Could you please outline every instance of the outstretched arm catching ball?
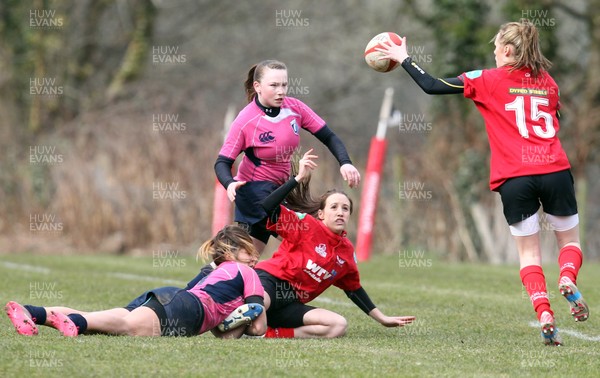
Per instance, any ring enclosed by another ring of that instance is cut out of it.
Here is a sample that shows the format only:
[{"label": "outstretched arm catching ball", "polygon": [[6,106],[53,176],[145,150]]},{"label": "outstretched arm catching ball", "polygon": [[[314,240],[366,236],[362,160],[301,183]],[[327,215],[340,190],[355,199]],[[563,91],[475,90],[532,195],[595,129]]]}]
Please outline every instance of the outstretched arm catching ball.
[{"label": "outstretched arm catching ball", "polygon": [[378,59],[389,59],[400,63],[413,79],[421,88],[425,93],[434,95],[447,94],[462,94],[464,90],[464,85],[460,77],[443,78],[435,78],[430,75],[408,56],[407,48],[406,37],[400,37],[401,44],[397,44],[392,40],[383,41],[376,50],[384,54]]}]

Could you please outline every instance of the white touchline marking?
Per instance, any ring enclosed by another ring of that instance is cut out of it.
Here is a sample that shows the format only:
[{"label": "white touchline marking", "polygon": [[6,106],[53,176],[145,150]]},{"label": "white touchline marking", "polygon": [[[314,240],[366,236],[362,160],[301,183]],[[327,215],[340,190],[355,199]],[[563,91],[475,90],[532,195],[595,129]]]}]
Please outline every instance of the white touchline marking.
[{"label": "white touchline marking", "polygon": [[48,268],[24,264],[9,262],[2,262],[2,265],[10,269],[27,271],[32,272],[48,274],[52,271]]},{"label": "white touchline marking", "polygon": [[182,281],[169,279],[163,279],[155,277],[149,276],[145,276],[133,274],[115,272],[117,273],[108,273],[109,277],[110,276],[127,280],[140,281],[149,281],[153,282],[158,281],[166,283],[175,285],[179,287],[182,287],[186,285],[186,283]]},{"label": "white touchline marking", "polygon": [[354,304],[346,302],[343,302],[332,299],[325,297],[320,296],[312,300],[315,302],[320,302],[337,305],[343,306],[350,307],[354,306]]},{"label": "white touchline marking", "polygon": [[[166,284],[170,284],[179,287],[184,287],[187,283],[183,281],[168,279],[163,279],[155,277],[127,273],[115,272],[111,272],[106,275],[117,278],[134,281],[162,282]],[[45,267],[9,262],[3,262],[1,264],[10,269],[13,269],[48,274],[51,273],[51,269]],[[355,304],[344,301],[340,301],[321,296],[312,300],[315,302],[319,302],[336,305],[347,307],[353,307]],[[385,305],[379,305],[378,308],[385,308]]]},{"label": "white touchline marking", "polygon": [[[560,333],[569,335],[583,340],[590,341],[599,342],[600,340],[600,336],[590,336],[582,333],[578,331],[558,327]],[[532,327],[536,328],[540,327],[539,323],[533,321],[528,324]]]},{"label": "white touchline marking", "polygon": [[[314,299],[313,298],[313,302],[319,302],[347,307],[357,307],[349,298],[348,301],[340,301],[326,297],[320,296]],[[383,309],[387,308],[387,304],[376,304],[376,308]]]},{"label": "white touchline marking", "polygon": [[[186,283],[182,281],[169,279],[165,279],[149,276],[145,276],[133,274],[116,272],[107,273],[108,276],[112,276],[117,278],[136,281],[149,281],[154,282],[156,281],[183,287]],[[40,273],[48,274],[53,271],[49,268],[25,264],[10,262],[2,262],[3,266],[9,269]]]}]

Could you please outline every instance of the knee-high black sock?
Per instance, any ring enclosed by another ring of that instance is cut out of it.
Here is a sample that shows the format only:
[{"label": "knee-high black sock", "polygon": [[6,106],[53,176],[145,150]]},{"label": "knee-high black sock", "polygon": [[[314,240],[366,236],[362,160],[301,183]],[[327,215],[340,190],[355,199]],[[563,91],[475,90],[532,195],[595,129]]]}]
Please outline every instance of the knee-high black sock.
[{"label": "knee-high black sock", "polygon": [[46,309],[44,307],[29,305],[24,305],[23,307],[29,312],[35,324],[44,325],[46,321],[47,315]]},{"label": "knee-high black sock", "polygon": [[68,316],[78,329],[78,334],[80,335],[85,333],[87,329],[87,322],[85,318],[82,315],[78,314],[70,314]]}]

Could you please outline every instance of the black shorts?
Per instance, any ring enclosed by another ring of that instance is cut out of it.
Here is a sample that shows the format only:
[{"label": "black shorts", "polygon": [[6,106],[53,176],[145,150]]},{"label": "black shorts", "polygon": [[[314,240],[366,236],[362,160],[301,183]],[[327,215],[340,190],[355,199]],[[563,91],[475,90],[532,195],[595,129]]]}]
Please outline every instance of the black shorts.
[{"label": "black shorts", "polygon": [[141,305],[150,308],[156,313],[159,318],[162,336],[195,336],[199,334],[204,317],[204,311],[200,300],[192,294],[182,289],[171,287],[165,287],[156,289],[147,293],[147,300]]},{"label": "black shorts", "polygon": [[503,205],[505,218],[510,226],[526,219],[535,214],[539,209],[541,204],[545,213],[557,216],[568,216],[577,214],[577,204],[575,195],[574,182],[571,171],[569,169],[558,172],[540,175],[525,176],[512,178],[503,183],[498,189]]},{"label": "black shorts", "polygon": [[162,288],[157,288],[145,292],[133,300],[126,306],[124,308],[132,312],[136,308],[137,308],[143,305],[147,302],[149,298],[149,294],[155,291],[159,291],[166,294],[167,293],[173,292],[181,289],[176,287],[160,287]]},{"label": "black shorts", "polygon": [[[168,288],[173,289],[180,289],[175,287],[164,287],[162,288],[154,289],[143,293],[139,296],[133,300],[126,306],[124,308],[130,311],[143,305],[148,299],[148,294],[153,291],[161,289],[163,290]],[[209,274],[214,270],[213,266],[210,264],[206,264],[208,265],[203,266],[197,276],[192,279],[187,285],[185,289],[188,290],[194,287],[198,282]]]},{"label": "black shorts", "polygon": [[247,225],[248,231],[252,237],[262,241],[263,243],[267,243],[270,236],[276,237],[277,234],[266,229],[267,219],[267,215],[263,208],[260,206],[260,202],[264,200],[269,194],[279,187],[277,184],[267,181],[257,181],[255,182],[248,182],[237,189],[235,204],[235,216],[234,220],[239,223]]},{"label": "black shorts", "polygon": [[267,311],[267,326],[274,328],[278,327],[289,328],[296,328],[304,325],[303,318],[306,313],[316,308],[305,304],[299,301],[298,296],[291,283],[280,279],[263,270],[257,269],[256,271],[264,288],[265,292],[269,295],[271,302],[269,309]]}]

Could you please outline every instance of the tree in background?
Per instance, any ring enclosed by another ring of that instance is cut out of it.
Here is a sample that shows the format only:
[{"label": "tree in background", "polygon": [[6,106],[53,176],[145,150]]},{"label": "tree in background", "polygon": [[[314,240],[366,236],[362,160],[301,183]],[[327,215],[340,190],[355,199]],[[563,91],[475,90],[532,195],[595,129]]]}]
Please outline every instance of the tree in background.
[{"label": "tree in background", "polygon": [[[587,9],[596,9],[600,0],[581,1],[580,8],[552,1],[508,2],[505,9],[490,1],[436,1],[429,8],[416,1],[384,1],[366,4],[358,0],[314,4],[301,1],[240,2],[232,0],[171,3],[160,1],[68,1],[36,0],[32,3],[9,0],[0,3],[0,210],[0,233],[11,241],[16,235],[39,236],[29,230],[39,215],[56,216],[63,227],[58,238],[73,245],[75,250],[125,251],[168,243],[190,245],[209,236],[213,175],[212,164],[221,143],[223,118],[228,105],[244,106],[242,83],[249,65],[270,57],[287,62],[294,94],[319,112],[346,143],[357,167],[365,166],[368,146],[364,142],[374,134],[382,93],[389,84],[396,88],[396,107],[407,115],[423,115],[433,128],[427,133],[415,134],[391,131],[375,238],[375,249],[392,254],[403,248],[425,248],[451,259],[506,261],[509,236],[496,199],[487,190],[487,142],[480,118],[469,102],[457,97],[434,100],[403,88],[414,84],[396,72],[379,75],[365,65],[362,54],[369,39],[383,30],[407,34],[412,45],[427,48],[419,52],[423,65],[439,76],[452,75],[493,64],[489,41],[505,18],[519,18],[524,9],[548,9],[557,26],[547,30],[545,51],[553,58],[563,93],[563,140],[572,160],[580,191],[587,192],[587,224],[600,217],[597,179],[595,146],[598,132],[598,40],[598,17]],[[432,195],[425,203],[398,199],[403,183],[423,182]],[[325,161],[314,181],[316,190],[343,184],[334,180],[335,162]],[[585,244],[600,246],[600,237],[590,234]],[[53,158],[61,162],[39,164],[30,160]],[[357,200],[359,192],[349,192]]]}]

